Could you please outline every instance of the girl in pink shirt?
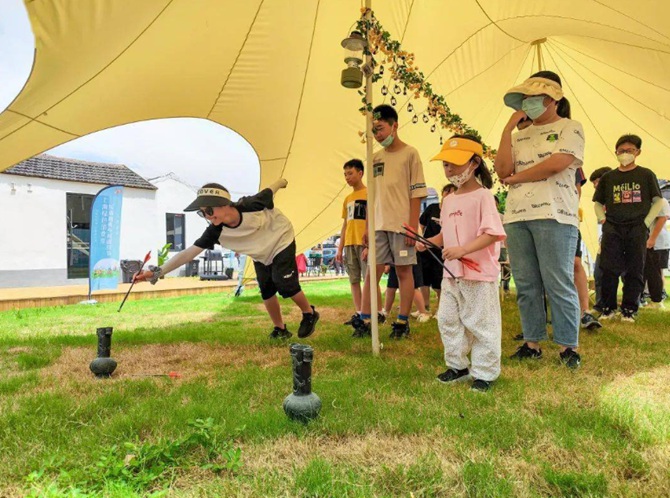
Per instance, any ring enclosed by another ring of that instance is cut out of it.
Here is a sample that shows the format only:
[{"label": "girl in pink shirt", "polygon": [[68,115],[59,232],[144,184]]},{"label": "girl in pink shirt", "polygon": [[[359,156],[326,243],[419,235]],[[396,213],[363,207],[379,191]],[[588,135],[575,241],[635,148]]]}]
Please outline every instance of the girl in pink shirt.
[{"label": "girl in pink shirt", "polygon": [[[455,135],[444,144],[440,153],[432,159],[442,161],[447,178],[457,187],[457,192],[444,200],[441,212],[441,233],[428,240],[442,247],[446,269],[443,276],[441,297],[438,313],[438,325],[444,346],[447,370],[436,377],[443,383],[461,382],[473,377],[472,390],[487,392],[500,373],[501,343],[501,316],[498,291],[500,241],[505,240],[505,233],[490,189],[493,183],[491,175],[483,159],[483,146],[477,137],[466,135]],[[424,244],[416,246],[420,250],[425,250]],[[471,352],[471,363],[467,358]]]}]

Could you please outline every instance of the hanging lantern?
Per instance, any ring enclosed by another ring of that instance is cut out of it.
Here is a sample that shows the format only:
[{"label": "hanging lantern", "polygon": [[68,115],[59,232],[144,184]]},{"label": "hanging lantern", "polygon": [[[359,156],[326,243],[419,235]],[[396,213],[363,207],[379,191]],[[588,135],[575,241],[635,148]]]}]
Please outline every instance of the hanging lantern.
[{"label": "hanging lantern", "polygon": [[382,65],[380,65],[378,74],[381,75],[385,74],[384,73],[384,66]]},{"label": "hanging lantern", "polygon": [[411,102],[409,103],[408,103],[407,107],[407,111],[411,113],[412,111],[413,113],[413,106]]},{"label": "hanging lantern", "polygon": [[391,105],[395,107],[397,103],[397,101],[395,97],[396,96],[392,96],[390,101]]},{"label": "hanging lantern", "polygon": [[361,33],[357,31],[353,31],[346,39],[342,40],[341,44],[345,51],[345,56],[344,61],[348,67],[342,70],[341,79],[341,84],[346,88],[359,88],[362,86],[363,74],[361,68],[363,61],[363,49],[367,46],[367,42],[363,37]]},{"label": "hanging lantern", "polygon": [[388,94],[388,89],[386,85],[383,85],[381,89],[381,94],[385,96]]},{"label": "hanging lantern", "polygon": [[394,93],[396,94],[400,94],[402,90],[401,89],[399,85],[397,83],[394,87]]},{"label": "hanging lantern", "polygon": [[403,95],[406,96],[407,94],[407,88],[405,87],[403,87]]},{"label": "hanging lantern", "polygon": [[443,138],[444,137],[440,136],[440,140],[439,141],[440,145],[443,145]]},{"label": "hanging lantern", "polygon": [[429,121],[429,119],[427,115],[425,113],[423,116],[423,121],[424,123],[428,123]]},{"label": "hanging lantern", "polygon": [[436,126],[437,125],[433,124],[430,129],[431,132],[435,132],[436,130]]},{"label": "hanging lantern", "polygon": [[417,117],[416,113],[412,119],[412,123],[414,124],[418,123],[418,115]]}]

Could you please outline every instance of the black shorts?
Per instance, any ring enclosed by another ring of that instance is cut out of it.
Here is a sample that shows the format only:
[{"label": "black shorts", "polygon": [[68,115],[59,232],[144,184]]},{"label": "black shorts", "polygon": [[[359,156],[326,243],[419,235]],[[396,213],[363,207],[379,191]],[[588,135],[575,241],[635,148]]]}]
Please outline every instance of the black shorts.
[{"label": "black shorts", "polygon": [[429,286],[435,290],[440,290],[442,282],[444,270],[443,266],[435,260],[435,258],[426,252],[417,252],[418,262],[421,266],[422,274],[423,286]]},{"label": "black shorts", "polygon": [[581,233],[578,229],[578,237],[575,258],[582,258],[582,238]]},{"label": "black shorts", "polygon": [[[412,270],[414,281],[414,287],[415,289],[419,288],[423,286],[423,280],[422,275],[421,268],[419,264],[412,265]],[[395,266],[391,265],[388,277],[387,288],[399,289],[399,283],[396,271]]]},{"label": "black shorts", "polygon": [[290,245],[276,255],[270,265],[265,265],[254,260],[254,265],[258,283],[262,298],[266,300],[274,296],[277,292],[284,298],[289,298],[301,291],[299,280],[299,275],[296,262],[296,245],[294,240]]}]

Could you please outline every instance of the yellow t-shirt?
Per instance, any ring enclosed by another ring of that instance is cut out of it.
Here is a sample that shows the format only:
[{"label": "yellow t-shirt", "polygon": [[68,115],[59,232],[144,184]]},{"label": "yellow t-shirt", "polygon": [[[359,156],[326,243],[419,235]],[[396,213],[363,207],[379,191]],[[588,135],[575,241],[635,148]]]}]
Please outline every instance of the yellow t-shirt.
[{"label": "yellow t-shirt", "polygon": [[363,245],[363,237],[366,226],[367,200],[367,187],[357,191],[354,191],[345,198],[343,205],[342,218],[346,220],[346,229],[345,233],[344,246],[359,245]]}]

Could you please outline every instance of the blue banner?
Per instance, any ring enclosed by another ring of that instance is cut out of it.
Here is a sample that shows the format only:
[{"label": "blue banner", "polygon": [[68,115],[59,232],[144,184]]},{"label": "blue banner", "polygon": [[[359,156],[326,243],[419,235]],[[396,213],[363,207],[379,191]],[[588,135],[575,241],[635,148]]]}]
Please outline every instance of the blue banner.
[{"label": "blue banner", "polygon": [[120,235],[123,186],[110,186],[99,191],[94,200],[91,209],[91,228],[90,251],[89,282],[89,296],[92,291],[106,289],[116,289],[121,272],[119,259],[120,249]]}]

